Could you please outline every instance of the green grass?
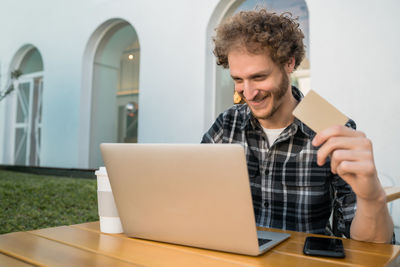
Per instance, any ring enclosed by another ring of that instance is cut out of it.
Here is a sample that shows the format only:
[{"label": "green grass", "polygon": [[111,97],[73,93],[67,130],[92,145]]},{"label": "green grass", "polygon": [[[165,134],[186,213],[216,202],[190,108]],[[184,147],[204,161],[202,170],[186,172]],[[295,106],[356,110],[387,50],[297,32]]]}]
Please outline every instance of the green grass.
[{"label": "green grass", "polygon": [[23,231],[63,225],[68,225],[98,220],[96,180],[45,176],[30,174],[5,171],[0,171],[0,234],[18,231]]}]

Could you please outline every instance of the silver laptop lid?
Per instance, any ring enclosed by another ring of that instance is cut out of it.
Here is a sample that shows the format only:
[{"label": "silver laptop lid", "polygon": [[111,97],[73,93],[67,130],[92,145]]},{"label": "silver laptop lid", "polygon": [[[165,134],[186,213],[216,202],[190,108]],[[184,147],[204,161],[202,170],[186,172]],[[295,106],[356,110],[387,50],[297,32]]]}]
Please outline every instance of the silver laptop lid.
[{"label": "silver laptop lid", "polygon": [[128,236],[198,247],[252,255],[260,254],[258,242],[244,150],[242,146],[230,144],[189,144],[102,144],[101,149],[124,231]]}]

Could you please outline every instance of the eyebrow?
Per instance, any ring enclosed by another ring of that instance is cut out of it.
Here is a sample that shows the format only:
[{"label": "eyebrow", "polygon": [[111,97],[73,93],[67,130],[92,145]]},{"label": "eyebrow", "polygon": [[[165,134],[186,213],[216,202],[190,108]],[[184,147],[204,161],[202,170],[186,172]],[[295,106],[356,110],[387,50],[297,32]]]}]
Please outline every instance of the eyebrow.
[{"label": "eyebrow", "polygon": [[[250,80],[251,79],[261,76],[268,76],[270,73],[270,71],[261,71],[257,73],[255,73],[249,76]],[[243,78],[233,75],[231,75],[232,79],[241,79]]]}]

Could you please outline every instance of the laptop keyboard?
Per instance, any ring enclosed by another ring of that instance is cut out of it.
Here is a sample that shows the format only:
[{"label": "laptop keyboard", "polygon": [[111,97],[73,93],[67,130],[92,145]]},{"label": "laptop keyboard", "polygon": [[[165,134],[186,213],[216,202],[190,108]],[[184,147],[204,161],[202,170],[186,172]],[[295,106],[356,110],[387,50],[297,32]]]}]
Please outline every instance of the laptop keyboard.
[{"label": "laptop keyboard", "polygon": [[269,242],[273,240],[270,239],[258,238],[258,242],[260,247],[265,244],[269,243]]}]

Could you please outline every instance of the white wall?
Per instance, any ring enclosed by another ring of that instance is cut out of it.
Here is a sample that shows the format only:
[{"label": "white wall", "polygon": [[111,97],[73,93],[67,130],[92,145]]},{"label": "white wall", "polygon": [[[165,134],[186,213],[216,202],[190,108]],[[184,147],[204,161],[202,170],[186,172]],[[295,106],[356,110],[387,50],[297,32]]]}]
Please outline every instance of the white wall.
[{"label": "white wall", "polygon": [[[201,122],[204,118],[205,64],[207,24],[218,1],[214,0],[189,2],[182,0],[149,2],[144,0],[135,2],[129,1],[94,0],[88,1],[45,1],[45,7],[31,1],[8,1],[0,2],[0,39],[1,85],[4,90],[9,64],[16,51],[24,44],[30,43],[36,46],[42,54],[45,74],[44,111],[44,123],[52,126],[44,133],[44,149],[49,151],[48,155],[66,153],[75,156],[78,136],[76,128],[79,122],[79,106],[82,74],[81,69],[83,53],[89,38],[96,28],[109,18],[122,18],[130,22],[138,33],[141,46],[140,95],[140,122],[139,138],[141,142],[198,142],[204,130]],[[400,41],[400,17],[396,14],[400,7],[400,2],[394,0],[382,2],[377,0],[363,1],[331,1],[307,0],[310,18],[312,86],[356,121],[359,128],[367,133],[375,144],[376,161],[379,169],[392,176],[397,176],[400,171],[400,166],[397,162],[396,153],[400,147],[396,137],[400,129],[400,118],[396,115],[400,108],[396,103],[400,95],[398,85],[400,54],[395,52]],[[77,163],[72,159],[65,163],[66,156],[59,161],[52,156],[45,160],[50,166],[64,165],[72,166]],[[4,101],[0,105],[1,110],[5,110]]]},{"label": "white wall", "polygon": [[[2,116],[0,115],[0,151],[3,151],[4,147],[3,146],[4,142],[4,138],[5,128],[4,130],[5,117],[4,115]],[[0,90],[3,91],[6,86],[5,81],[5,77],[6,73],[4,70],[5,66],[4,68],[2,60],[0,57]],[[6,114],[5,113],[5,105],[0,102],[0,114]],[[0,162],[4,162],[4,153],[0,153]],[[5,101],[4,99],[3,102]]]},{"label": "white wall", "polygon": [[[400,186],[400,167],[398,154],[400,150],[400,106],[397,102],[400,98],[400,87],[399,83],[400,71],[400,55],[398,51],[400,43],[400,2],[396,0],[378,1],[380,0],[358,1],[337,0],[333,1],[307,0],[310,14],[310,39],[312,88],[319,92],[351,118],[355,120],[359,129],[367,134],[374,144],[375,160],[379,172],[393,178],[396,184]],[[393,216],[398,226],[400,223],[400,206],[397,200],[394,204],[395,211]],[[384,184],[389,185],[390,181],[385,179]]]},{"label": "white wall", "polygon": [[[109,0],[73,1],[43,1],[39,2],[6,0],[0,3],[0,30],[0,58],[2,62],[2,72],[6,73],[11,60],[17,50],[26,43],[31,43],[39,49],[44,60],[43,132],[41,161],[43,166],[66,167],[86,167],[79,159],[79,141],[85,133],[80,133],[79,128],[81,116],[80,107],[81,90],[88,90],[81,87],[83,54],[87,43],[92,33],[104,22],[112,18],[121,18],[131,23],[138,34],[141,47],[139,115],[139,142],[187,142],[198,143],[203,133],[204,95],[206,27],[217,0],[199,1],[189,1],[179,0],[151,2],[147,1],[113,1]],[[0,131],[0,140],[5,136]],[[5,109],[3,101],[0,108]]]}]

